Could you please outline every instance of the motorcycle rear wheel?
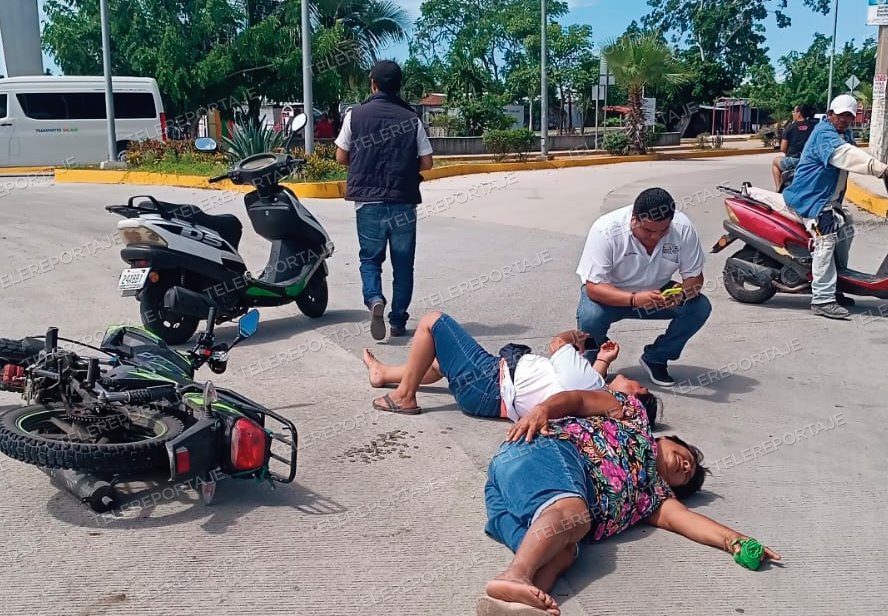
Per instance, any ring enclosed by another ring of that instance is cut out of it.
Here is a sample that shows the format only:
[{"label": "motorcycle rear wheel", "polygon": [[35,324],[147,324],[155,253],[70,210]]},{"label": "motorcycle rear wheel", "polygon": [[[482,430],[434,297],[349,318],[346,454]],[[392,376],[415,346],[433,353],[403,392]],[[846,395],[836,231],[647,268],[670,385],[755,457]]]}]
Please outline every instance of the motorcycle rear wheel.
[{"label": "motorcycle rear wheel", "polygon": [[[124,474],[169,469],[166,442],[184,432],[184,423],[178,418],[143,407],[129,407],[121,414],[87,423],[72,420],[62,403],[50,403],[21,407],[5,412],[0,417],[0,452],[19,461],[42,467],[68,469],[92,473]],[[125,427],[120,420],[124,414],[128,422]],[[112,439],[117,442],[93,442]]]},{"label": "motorcycle rear wheel", "polygon": [[[774,287],[763,287],[746,280],[726,262],[723,275],[725,287],[729,295],[740,303],[761,304],[772,298],[778,290]],[[730,257],[766,266],[780,266],[751,247],[747,246]]]}]

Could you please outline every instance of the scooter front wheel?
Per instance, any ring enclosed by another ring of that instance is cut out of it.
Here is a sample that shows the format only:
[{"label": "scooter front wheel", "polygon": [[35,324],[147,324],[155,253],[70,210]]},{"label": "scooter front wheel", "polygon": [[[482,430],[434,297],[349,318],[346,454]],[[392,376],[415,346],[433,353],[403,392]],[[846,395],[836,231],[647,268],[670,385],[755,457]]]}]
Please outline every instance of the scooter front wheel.
[{"label": "scooter front wheel", "polygon": [[[772,298],[778,292],[774,286],[766,287],[761,286],[743,276],[741,272],[732,267],[729,260],[724,269],[723,277],[725,288],[729,295],[740,303],[761,304]],[[760,265],[771,264],[765,262],[767,258],[753,248],[746,246],[731,257]]]},{"label": "scooter front wheel", "polygon": [[302,293],[295,300],[297,305],[303,314],[310,318],[319,318],[325,313],[328,303],[329,295],[325,272],[322,266],[311,277]]}]

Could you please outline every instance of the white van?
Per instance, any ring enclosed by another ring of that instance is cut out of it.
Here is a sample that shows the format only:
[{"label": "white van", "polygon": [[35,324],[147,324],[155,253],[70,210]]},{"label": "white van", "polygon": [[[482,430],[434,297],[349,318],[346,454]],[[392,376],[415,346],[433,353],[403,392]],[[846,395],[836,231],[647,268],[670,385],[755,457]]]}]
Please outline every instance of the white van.
[{"label": "white van", "polygon": [[[30,76],[0,79],[0,167],[44,165],[73,166],[98,163],[108,159],[108,137],[105,102],[105,82],[102,76]],[[113,77],[115,121],[118,152],[124,152],[130,142],[148,139],[166,140],[166,119],[157,83],[153,78],[129,77]]]}]

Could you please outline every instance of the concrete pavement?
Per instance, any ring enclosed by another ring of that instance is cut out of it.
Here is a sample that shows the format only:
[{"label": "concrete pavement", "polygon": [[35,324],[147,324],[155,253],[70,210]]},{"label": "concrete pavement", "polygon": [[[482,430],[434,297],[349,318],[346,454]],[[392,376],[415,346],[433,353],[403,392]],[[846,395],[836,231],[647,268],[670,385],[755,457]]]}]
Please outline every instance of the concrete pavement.
[{"label": "concrete pavement", "polygon": [[[35,468],[0,458],[0,550],[13,565],[0,569],[1,614],[447,614],[470,614],[485,582],[508,563],[510,552],[484,536],[483,486],[488,462],[507,426],[462,416],[442,387],[420,392],[425,414],[415,417],[375,414],[359,350],[369,345],[384,362],[405,359],[408,340],[371,341],[360,299],[353,211],[344,201],[308,201],[308,205],[326,226],[338,248],[330,264],[331,307],[324,319],[308,321],[293,306],[263,310],[259,333],[233,352],[227,375],[200,374],[291,416],[301,431],[300,469],[295,484],[277,488],[241,482],[220,483],[216,504],[206,509],[191,493],[167,498],[161,485],[137,494],[122,519],[97,518]],[[680,387],[664,394],[666,433],[676,433],[704,450],[713,473],[691,507],[769,544],[784,555],[784,564],[753,573],[736,566],[728,555],[661,531],[639,528],[585,549],[580,562],[555,589],[565,614],[883,614],[888,556],[878,547],[885,544],[886,409],[883,348],[888,339],[888,304],[861,299],[851,322],[833,322],[810,315],[807,297],[780,296],[759,307],[733,303],[718,281],[725,254],[709,257],[706,269],[714,315],[673,370]],[[769,187],[769,157],[752,156],[701,161],[674,161],[452,178],[424,183],[412,323],[428,309],[443,309],[461,321],[493,352],[508,341],[542,345],[555,333],[573,327],[579,280],[573,273],[590,223],[602,213],[629,203],[641,189],[658,184],[670,190],[696,225],[707,248],[720,236],[723,210],[715,185],[746,180]],[[268,246],[251,232],[238,194],[152,187],[54,185],[43,180],[0,197],[0,334],[11,338],[42,332],[52,324],[65,336],[95,342],[107,323],[139,320],[136,301],[117,297],[116,282],[120,268],[114,218],[102,207],[143,191],[170,200],[201,202],[212,213],[234,212],[246,223],[242,253],[254,270],[264,265]],[[614,368],[641,379],[637,362],[642,346],[662,329],[658,324],[624,323],[611,332],[624,349]],[[854,268],[874,272],[887,250],[888,230],[863,213],[867,231],[858,235],[851,261]],[[0,404],[16,403],[17,397],[2,393]],[[370,455],[374,440],[384,454]]]}]

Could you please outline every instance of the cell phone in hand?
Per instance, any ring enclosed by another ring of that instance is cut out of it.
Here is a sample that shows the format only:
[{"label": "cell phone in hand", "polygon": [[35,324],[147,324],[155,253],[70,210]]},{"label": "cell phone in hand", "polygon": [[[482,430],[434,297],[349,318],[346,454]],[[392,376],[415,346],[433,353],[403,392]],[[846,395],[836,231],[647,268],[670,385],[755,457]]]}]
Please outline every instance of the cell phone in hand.
[{"label": "cell phone in hand", "polygon": [[679,297],[683,295],[684,291],[681,287],[673,287],[661,291],[661,295],[665,298],[675,297]]}]

